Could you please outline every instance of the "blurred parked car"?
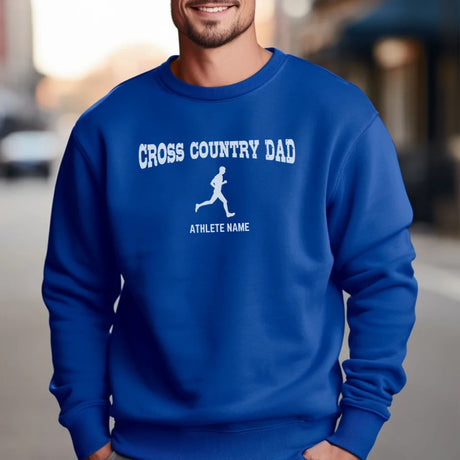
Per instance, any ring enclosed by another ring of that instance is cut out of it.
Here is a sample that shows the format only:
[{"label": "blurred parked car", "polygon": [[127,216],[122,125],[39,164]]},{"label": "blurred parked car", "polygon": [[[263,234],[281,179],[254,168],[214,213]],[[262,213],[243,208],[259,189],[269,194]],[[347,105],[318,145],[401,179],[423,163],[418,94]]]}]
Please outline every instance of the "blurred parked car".
[{"label": "blurred parked car", "polygon": [[53,163],[56,159],[58,154],[59,145],[57,137],[55,133],[51,131],[18,131],[9,134],[0,141],[0,166],[4,173],[8,177],[13,177],[32,172],[47,177],[50,175]]}]

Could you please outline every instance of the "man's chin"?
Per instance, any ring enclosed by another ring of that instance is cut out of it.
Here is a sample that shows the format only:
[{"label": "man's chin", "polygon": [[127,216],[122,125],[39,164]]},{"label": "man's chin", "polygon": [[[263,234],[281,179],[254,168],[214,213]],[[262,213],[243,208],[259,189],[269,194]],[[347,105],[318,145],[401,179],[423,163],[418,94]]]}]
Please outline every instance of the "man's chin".
[{"label": "man's chin", "polygon": [[215,34],[211,35],[201,34],[189,34],[188,37],[190,39],[196,44],[201,47],[206,49],[210,49],[217,48],[223,46],[237,38],[239,34]]}]

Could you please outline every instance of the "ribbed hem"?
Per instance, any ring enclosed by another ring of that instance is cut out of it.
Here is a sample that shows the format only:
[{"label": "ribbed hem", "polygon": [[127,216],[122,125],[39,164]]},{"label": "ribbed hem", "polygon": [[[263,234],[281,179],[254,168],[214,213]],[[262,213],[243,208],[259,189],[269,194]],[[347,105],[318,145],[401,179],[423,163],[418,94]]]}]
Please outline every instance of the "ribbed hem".
[{"label": "ribbed hem", "polygon": [[90,455],[101,448],[110,441],[109,418],[108,408],[104,406],[94,406],[86,409],[79,413],[75,421],[68,428],[70,432],[76,454],[79,460],[84,460]]},{"label": "ribbed hem", "polygon": [[321,441],[333,433],[336,423],[337,417],[333,416],[309,422],[300,417],[287,417],[278,419],[209,425],[176,427],[145,423],[122,421],[116,421],[112,436],[112,445],[115,450],[125,456],[139,460],[150,460],[154,458],[165,460],[205,460],[209,459],[232,460],[239,458],[258,460],[302,459],[302,452]]},{"label": "ribbed hem", "polygon": [[374,413],[349,406],[342,406],[343,412],[339,424],[335,433],[327,438],[330,443],[338,446],[350,452],[361,460],[365,460],[373,446],[381,428],[386,419]]}]

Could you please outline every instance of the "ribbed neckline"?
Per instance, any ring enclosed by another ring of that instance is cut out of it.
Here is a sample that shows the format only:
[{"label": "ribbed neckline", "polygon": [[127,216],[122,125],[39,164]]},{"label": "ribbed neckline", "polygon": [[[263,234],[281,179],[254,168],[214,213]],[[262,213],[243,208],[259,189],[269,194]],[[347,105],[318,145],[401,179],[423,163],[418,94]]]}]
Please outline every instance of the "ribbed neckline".
[{"label": "ribbed neckline", "polygon": [[250,77],[240,82],[230,85],[215,87],[205,87],[189,84],[177,78],[172,72],[170,66],[170,62],[179,56],[176,55],[172,56],[159,67],[159,76],[162,82],[170,89],[176,93],[195,99],[210,100],[219,100],[237,97],[249,93],[264,84],[276,74],[283,64],[287,56],[285,53],[275,48],[266,48],[273,53],[269,61],[256,73]]}]

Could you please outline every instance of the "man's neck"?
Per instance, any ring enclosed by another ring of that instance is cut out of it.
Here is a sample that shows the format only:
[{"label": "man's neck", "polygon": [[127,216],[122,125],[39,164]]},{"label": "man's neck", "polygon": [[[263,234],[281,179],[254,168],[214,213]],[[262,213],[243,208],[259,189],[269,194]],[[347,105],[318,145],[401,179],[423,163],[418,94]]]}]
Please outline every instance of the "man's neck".
[{"label": "man's neck", "polygon": [[180,56],[171,63],[171,69],[175,76],[188,83],[199,86],[208,87],[224,86],[240,82],[255,74],[268,62],[272,53],[259,45],[256,40],[254,27],[234,40],[218,48],[204,48],[197,45],[184,36],[179,35],[180,51]]}]

